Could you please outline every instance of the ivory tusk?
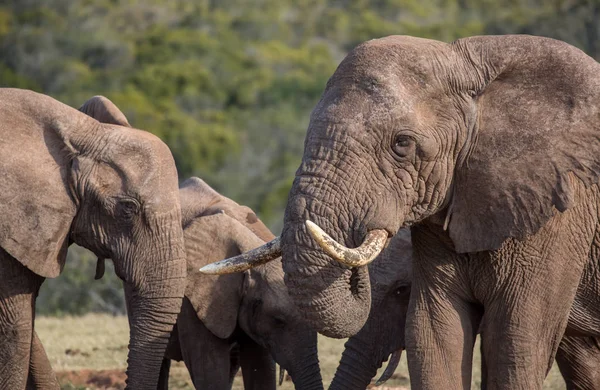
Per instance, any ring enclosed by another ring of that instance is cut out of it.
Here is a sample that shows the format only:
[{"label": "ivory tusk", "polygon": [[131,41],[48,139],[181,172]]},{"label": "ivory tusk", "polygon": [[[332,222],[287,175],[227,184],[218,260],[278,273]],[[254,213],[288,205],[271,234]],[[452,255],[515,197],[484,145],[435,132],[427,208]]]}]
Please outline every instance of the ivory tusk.
[{"label": "ivory tusk", "polygon": [[284,380],[285,374],[285,370],[280,364],[279,379],[279,386],[282,386]]},{"label": "ivory tusk", "polygon": [[105,272],[105,259],[100,257],[98,257],[97,260],[96,269],[94,279],[97,280],[101,279],[103,276]]},{"label": "ivory tusk", "polygon": [[402,349],[400,349],[394,352],[393,352],[391,356],[387,366],[380,378],[376,381],[376,386],[379,386],[383,384],[392,377],[399,363],[402,353]]},{"label": "ivory tusk", "polygon": [[259,247],[234,257],[212,263],[200,268],[199,272],[206,274],[214,274],[218,275],[223,274],[228,274],[245,271],[256,266],[264,264],[281,256],[281,245],[280,236]]},{"label": "ivory tusk", "polygon": [[380,229],[369,231],[363,243],[357,248],[351,249],[340,244],[326,233],[317,225],[307,219],[306,224],[308,232],[317,242],[322,249],[329,255],[339,262],[350,267],[360,267],[368,264],[372,262],[384,248],[388,237],[387,231]]}]

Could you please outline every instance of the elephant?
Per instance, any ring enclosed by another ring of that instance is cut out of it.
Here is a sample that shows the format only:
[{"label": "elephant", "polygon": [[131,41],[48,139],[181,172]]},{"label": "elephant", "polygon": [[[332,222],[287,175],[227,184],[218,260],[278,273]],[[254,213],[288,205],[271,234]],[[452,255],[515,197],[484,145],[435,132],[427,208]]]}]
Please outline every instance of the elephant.
[{"label": "elephant", "polygon": [[[321,334],[342,339],[357,333],[368,318],[371,291],[367,266],[400,228],[411,227],[414,254],[413,273],[406,336],[407,354],[412,385],[414,389],[470,388],[473,347],[480,324],[487,368],[487,382],[490,389],[540,389],[552,363],[572,310],[587,313],[592,322],[575,324],[578,334],[600,336],[600,295],[592,288],[596,272],[584,274],[587,262],[598,264],[600,249],[598,174],[600,170],[600,65],[585,53],[563,42],[547,38],[522,35],[468,37],[449,43],[407,36],[390,36],[361,43],[344,58],[328,82],[310,117],[302,160],[289,193],[281,236],[268,247],[209,267],[205,272],[221,272],[253,266],[254,254],[271,258],[281,255],[287,289],[306,320]],[[571,307],[578,287],[586,299]]]},{"label": "elephant", "polygon": [[[241,273],[217,276],[200,274],[197,269],[211,262],[236,255],[259,246],[275,237],[249,207],[242,206],[220,194],[199,178],[193,177],[182,183],[180,191],[187,258],[188,280],[183,304],[166,355],[166,359],[184,360],[196,389],[229,389],[236,371],[241,365],[245,389],[266,390],[276,388],[274,360],[284,369],[288,371],[296,389],[323,389],[317,353],[317,333],[304,322],[291,301],[284,283],[281,262],[277,260]],[[167,388],[168,362],[161,373],[161,383]],[[231,350],[238,350],[237,356],[230,357]]]},{"label": "elephant", "polygon": [[[412,247],[409,229],[401,229],[391,240],[386,248],[369,267],[372,303],[368,319],[362,329],[347,341],[338,367],[329,390],[365,390],[385,360],[389,360],[388,366],[377,383],[381,384],[391,377],[399,362],[401,353],[405,345],[404,335],[412,281]],[[600,388],[600,346],[596,337],[564,336],[559,345],[556,360],[568,390],[594,390]],[[572,313],[569,324],[589,320],[585,318],[575,318],[579,313]],[[482,359],[482,389],[486,389],[485,363]],[[576,296],[576,301],[581,297]]]},{"label": "elephant", "polygon": [[[163,142],[152,134],[140,130],[102,123],[50,97],[30,91],[6,88],[0,90],[0,205],[0,343],[0,388],[20,389],[41,386],[35,379],[44,380],[43,374],[52,370],[34,329],[35,299],[44,279],[58,276],[63,268],[69,244],[75,243],[88,249],[101,258],[112,258],[118,276],[132,289],[130,340],[127,371],[129,388],[155,388],[169,336],[180,308],[185,288],[186,267],[177,173],[171,152]],[[51,376],[49,387],[55,387],[57,381]]]},{"label": "elephant", "polygon": [[[241,365],[245,389],[267,390],[276,388],[274,359],[281,367],[280,382],[283,378],[283,369],[288,371],[296,389],[323,389],[317,351],[317,333],[305,324],[291,301],[284,283],[280,259],[236,275],[210,276],[199,273],[198,268],[214,261],[241,253],[270,241],[275,237],[250,208],[241,205],[217,192],[200,178],[192,177],[182,183],[179,192],[186,253],[187,277],[184,299],[167,347],[159,379],[159,388],[167,390],[171,360],[184,360],[196,389],[229,389],[235,374]],[[130,126],[124,114],[106,97],[94,96],[79,109],[101,122]],[[103,262],[99,261],[95,278],[102,277],[104,269]],[[125,284],[126,302],[129,313],[131,290]]]}]

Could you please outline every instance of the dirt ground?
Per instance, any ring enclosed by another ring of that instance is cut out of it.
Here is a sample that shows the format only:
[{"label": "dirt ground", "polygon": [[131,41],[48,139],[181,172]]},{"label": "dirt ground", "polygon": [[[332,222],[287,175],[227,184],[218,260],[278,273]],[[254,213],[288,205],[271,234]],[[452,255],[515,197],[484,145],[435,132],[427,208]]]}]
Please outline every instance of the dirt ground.
[{"label": "dirt ground", "polygon": [[[86,369],[77,371],[66,371],[58,372],[57,375],[63,389],[73,388],[76,389],[97,389],[120,390],[125,389],[125,373],[121,370],[90,370]],[[408,390],[408,387],[400,386],[378,386],[370,385],[369,390]],[[288,376],[285,381],[291,381]]]},{"label": "dirt ground", "polygon": [[[108,315],[90,314],[82,317],[37,317],[35,327],[61,383],[61,388],[67,390],[110,389],[124,389],[125,372],[129,331],[126,317],[115,317]],[[328,388],[340,358],[345,340],[337,340],[319,337],[319,357],[324,386]],[[370,387],[370,390],[407,390],[409,386],[408,371],[404,354],[393,377],[385,385],[378,387]],[[169,381],[169,388],[191,390],[193,386],[185,365],[181,362],[172,362]],[[564,390],[565,386],[556,367],[554,367],[544,384],[544,390]],[[480,388],[480,368],[479,348],[477,344],[474,360],[474,368],[472,389]],[[233,390],[243,390],[242,377],[237,377],[234,383]],[[278,390],[293,390],[293,385],[291,380],[286,380]],[[385,365],[378,374],[382,374]]]},{"label": "dirt ground", "polygon": [[121,390],[125,389],[125,382],[126,376],[124,371],[120,370],[93,370],[85,369],[83,370],[77,370],[56,372],[58,379],[62,386],[66,386],[70,385],[76,388],[87,388],[110,389]]}]

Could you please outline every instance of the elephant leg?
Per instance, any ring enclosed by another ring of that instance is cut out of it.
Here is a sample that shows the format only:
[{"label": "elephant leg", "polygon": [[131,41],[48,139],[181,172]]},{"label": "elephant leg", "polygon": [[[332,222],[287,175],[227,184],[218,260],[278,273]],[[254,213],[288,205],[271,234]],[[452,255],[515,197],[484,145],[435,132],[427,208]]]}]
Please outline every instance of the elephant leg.
[{"label": "elephant leg", "polygon": [[411,383],[421,384],[414,388],[431,389],[470,389],[473,351],[479,314],[475,308],[456,300],[442,300],[438,297],[434,298],[427,294],[420,293],[416,300],[420,302],[418,310],[410,310],[407,317],[406,344]]},{"label": "elephant leg", "polygon": [[195,388],[199,390],[223,390],[230,389],[230,349],[231,343],[227,340],[220,339],[210,332],[199,319],[196,312],[188,299],[184,298],[181,310],[177,320],[177,325],[182,356],[193,382]]},{"label": "elephant leg", "polygon": [[[527,266],[509,277],[510,289],[503,292],[496,291],[490,303],[486,305],[483,323],[482,339],[484,356],[487,368],[486,373],[486,385],[488,390],[542,389],[544,379],[552,366],[555,355],[566,328],[569,312],[576,288],[560,288],[560,286],[577,286],[578,278],[565,269],[554,272],[531,272],[536,269]],[[577,271],[577,265],[572,265],[573,270]],[[557,262],[553,262],[556,268],[560,268]],[[542,270],[543,265],[538,264]]]},{"label": "elephant leg", "polygon": [[39,389],[50,390],[60,388],[57,378],[51,366],[48,357],[34,329],[31,348],[31,352],[28,378],[27,383],[27,390]]},{"label": "elephant leg", "polygon": [[594,337],[579,337],[565,336],[561,341],[556,356],[556,360],[561,373],[566,383],[567,390],[596,390],[600,389],[600,346],[599,339]]},{"label": "elephant leg", "polygon": [[468,259],[464,256],[455,254],[452,248],[438,244],[435,231],[426,226],[413,227],[413,280],[406,322],[406,348],[412,389],[470,389],[474,345],[481,317],[481,308],[471,303],[464,292],[465,280],[465,270]]},{"label": "elephant leg", "polygon": [[240,344],[240,359],[242,370],[244,385],[244,389],[249,390],[276,390],[276,371],[275,362],[269,351],[255,342],[247,336],[244,336]]},{"label": "elephant leg", "polygon": [[[561,338],[565,330],[568,313],[561,312],[558,308],[552,315],[542,316],[537,313],[537,307],[544,305],[535,298],[528,302],[522,295],[519,304],[506,302],[486,308],[482,338],[483,350],[486,367],[486,390],[507,389],[513,390],[521,389],[526,390],[542,389],[544,380],[552,365],[554,356]],[[521,287],[515,286],[513,291],[518,291]],[[545,298],[542,302],[550,302]],[[560,297],[554,297],[558,302]]]},{"label": "elephant leg", "polygon": [[33,337],[33,326],[35,314],[35,298],[44,279],[32,272],[0,248],[0,274],[2,278],[0,282],[0,347],[0,389],[25,389],[28,377]]}]

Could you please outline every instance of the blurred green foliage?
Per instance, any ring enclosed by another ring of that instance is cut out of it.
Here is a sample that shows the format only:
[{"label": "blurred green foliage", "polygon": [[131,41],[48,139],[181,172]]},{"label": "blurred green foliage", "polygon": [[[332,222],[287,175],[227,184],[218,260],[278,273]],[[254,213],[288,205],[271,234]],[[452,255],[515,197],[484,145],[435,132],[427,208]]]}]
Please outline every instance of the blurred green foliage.
[{"label": "blurred green foliage", "polygon": [[[181,180],[193,175],[201,177],[227,196],[253,208],[276,233],[281,227],[282,213],[293,177],[302,155],[303,140],[311,110],[318,100],[327,80],[347,51],[362,41],[392,34],[406,34],[448,41],[469,35],[519,33],[544,35],[564,40],[581,48],[596,59],[600,59],[600,0],[166,0],[0,0],[0,85],[38,90],[76,107],[93,95],[102,94],[114,101],[124,112],[133,126],[152,132],[167,142],[175,157]],[[82,269],[89,267],[85,256],[75,256],[70,261]],[[48,304],[58,305],[60,300],[48,300]]]}]

